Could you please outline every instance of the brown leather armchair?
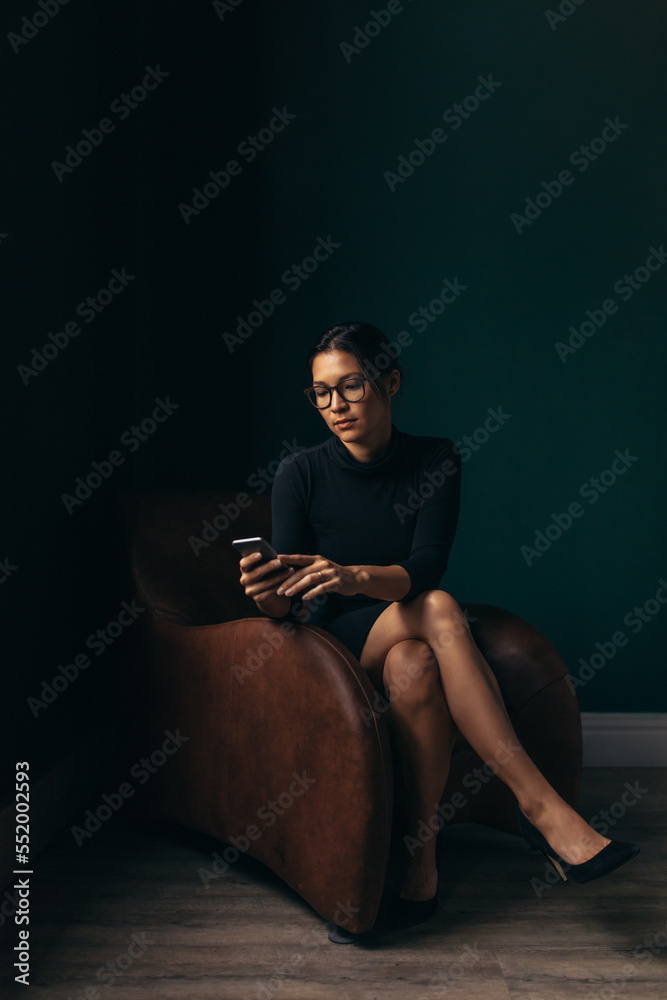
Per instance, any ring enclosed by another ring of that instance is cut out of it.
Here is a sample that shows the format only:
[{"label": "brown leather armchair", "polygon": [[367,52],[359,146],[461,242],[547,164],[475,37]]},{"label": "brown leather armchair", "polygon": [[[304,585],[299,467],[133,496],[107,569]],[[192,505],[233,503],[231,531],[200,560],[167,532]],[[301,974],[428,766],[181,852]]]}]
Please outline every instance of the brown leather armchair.
[{"label": "brown leather armchair", "polygon": [[[378,709],[377,693],[356,658],[334,636],[316,626],[278,622],[260,615],[239,584],[238,558],[229,544],[234,537],[271,536],[269,498],[258,496],[244,509],[230,492],[143,492],[123,496],[137,600],[150,611],[140,619],[144,642],[135,681],[145,680],[149,706],[141,715],[141,742],[164,739],[165,731],[187,737],[147,786],[155,812],[161,817],[226,841],[218,853],[226,865],[245,852],[269,866],[325,918],[355,933],[370,929],[376,919],[385,881],[391,842],[396,770],[384,712]],[[470,621],[473,637],[495,673],[519,740],[555,788],[574,807],[579,795],[582,747],[579,707],[566,678],[569,670],[553,645],[530,624],[495,606],[459,602]],[[474,770],[485,766],[466,741],[459,736],[442,802],[442,818],[450,822],[474,821],[517,834],[515,797],[497,777],[475,780]]]}]

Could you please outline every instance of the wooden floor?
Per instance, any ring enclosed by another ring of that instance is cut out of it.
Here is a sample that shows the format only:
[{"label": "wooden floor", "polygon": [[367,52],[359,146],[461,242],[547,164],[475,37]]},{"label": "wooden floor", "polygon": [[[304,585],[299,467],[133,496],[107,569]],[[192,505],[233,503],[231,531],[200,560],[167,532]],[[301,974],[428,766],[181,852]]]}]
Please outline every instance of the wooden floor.
[{"label": "wooden floor", "polygon": [[[641,854],[624,868],[586,886],[559,882],[537,894],[530,879],[544,881],[545,863],[518,838],[471,824],[443,830],[440,869],[440,913],[425,925],[364,945],[334,945],[327,940],[328,926],[301,899],[259,863],[244,857],[205,889],[197,872],[222,845],[200,835],[144,828],[123,822],[121,813],[79,848],[68,830],[36,861],[32,884],[30,925],[32,960],[31,982],[24,994],[35,1000],[116,998],[120,1000],[176,1000],[268,998],[283,1000],[414,1000],[441,997],[471,1000],[607,1000],[611,998],[667,1000],[667,768],[585,769],[579,810],[587,819],[607,808],[620,817],[607,835],[640,843]],[[17,942],[17,927],[7,920],[1,930],[4,983],[13,980],[11,949]],[[637,788],[638,802],[620,816],[626,783]]]}]

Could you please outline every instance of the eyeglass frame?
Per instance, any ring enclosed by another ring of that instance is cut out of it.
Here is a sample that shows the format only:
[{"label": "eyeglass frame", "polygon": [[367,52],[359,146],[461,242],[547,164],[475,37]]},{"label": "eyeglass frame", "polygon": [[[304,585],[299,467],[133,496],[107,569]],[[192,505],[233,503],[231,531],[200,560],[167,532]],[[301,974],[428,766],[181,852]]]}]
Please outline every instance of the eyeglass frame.
[{"label": "eyeglass frame", "polygon": [[[332,387],[323,385],[319,386],[311,386],[303,391],[313,406],[319,410],[328,408],[332,405],[333,393],[336,390],[343,400],[347,402],[359,402],[365,397],[366,389],[366,384],[380,375],[379,371],[370,376],[348,376]],[[359,400],[348,401],[339,388],[343,383],[348,381],[361,381],[363,384],[363,393]],[[317,388],[327,389],[329,393],[329,401],[325,406],[319,407],[310,394]]]}]

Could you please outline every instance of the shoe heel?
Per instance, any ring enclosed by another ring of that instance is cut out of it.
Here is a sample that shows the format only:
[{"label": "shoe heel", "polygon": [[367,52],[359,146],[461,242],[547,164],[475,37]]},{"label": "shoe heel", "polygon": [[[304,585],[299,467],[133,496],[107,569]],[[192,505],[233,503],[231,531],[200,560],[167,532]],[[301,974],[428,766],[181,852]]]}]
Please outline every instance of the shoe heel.
[{"label": "shoe heel", "polygon": [[558,874],[563,881],[567,881],[567,877],[564,872],[559,862],[553,857],[545,852],[545,856],[551,863],[556,870]]}]

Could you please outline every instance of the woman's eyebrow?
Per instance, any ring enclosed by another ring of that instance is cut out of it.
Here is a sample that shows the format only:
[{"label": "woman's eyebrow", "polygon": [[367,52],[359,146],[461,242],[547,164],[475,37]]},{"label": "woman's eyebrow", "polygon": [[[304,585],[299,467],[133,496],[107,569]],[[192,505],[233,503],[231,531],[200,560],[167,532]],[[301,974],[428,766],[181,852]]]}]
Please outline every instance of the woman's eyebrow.
[{"label": "woman's eyebrow", "polygon": [[[339,378],[339,382],[348,377],[355,375],[360,375],[361,372],[355,371],[353,372],[349,372]],[[332,388],[334,387],[327,386],[324,382],[320,381],[314,381],[314,385],[316,384],[324,386],[328,388]]]}]

